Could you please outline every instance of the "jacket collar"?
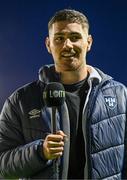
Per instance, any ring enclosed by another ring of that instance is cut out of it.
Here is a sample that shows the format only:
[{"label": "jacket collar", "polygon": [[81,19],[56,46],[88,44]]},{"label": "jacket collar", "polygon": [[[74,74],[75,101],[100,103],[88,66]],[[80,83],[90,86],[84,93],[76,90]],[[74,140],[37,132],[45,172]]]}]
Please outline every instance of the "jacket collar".
[{"label": "jacket collar", "polygon": [[[54,64],[49,64],[51,65],[46,65],[40,68],[39,73],[39,80],[45,83],[54,82],[60,82],[60,74],[55,71],[55,67]],[[97,84],[101,83],[101,82],[106,80],[111,79],[111,77],[105,74],[101,71],[100,70],[89,65],[87,65],[87,68],[90,75],[88,79],[88,83],[92,82],[93,83]]]},{"label": "jacket collar", "polygon": [[91,81],[96,81],[97,85],[98,84],[102,81],[102,78],[98,72],[95,68],[89,65],[87,65],[87,69],[89,73],[90,74],[88,79],[88,83]]}]

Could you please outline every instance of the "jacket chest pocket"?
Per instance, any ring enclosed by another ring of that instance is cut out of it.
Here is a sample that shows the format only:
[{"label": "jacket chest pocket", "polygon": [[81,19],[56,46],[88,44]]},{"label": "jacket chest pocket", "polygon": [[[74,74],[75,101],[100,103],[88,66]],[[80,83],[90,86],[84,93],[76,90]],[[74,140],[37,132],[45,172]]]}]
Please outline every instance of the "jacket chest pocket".
[{"label": "jacket chest pocket", "polygon": [[46,135],[50,133],[51,133],[50,127],[49,127],[47,123],[43,121],[42,117],[38,117],[40,118],[33,118],[29,119],[29,121],[27,125],[27,127],[26,125],[23,129],[24,133],[24,138],[27,144],[28,143],[34,141],[38,139],[45,139]]},{"label": "jacket chest pocket", "polygon": [[[45,108],[39,113],[41,114],[37,117],[31,117],[33,118],[29,117],[27,119],[27,126],[25,123],[24,129],[23,127],[25,140],[27,143],[38,139],[45,139],[46,135],[50,133],[51,133],[51,128],[52,130],[51,125],[52,127],[51,122],[51,108]],[[58,112],[56,118],[57,118],[56,122],[57,120],[57,128],[59,131],[60,127],[60,118]]]}]

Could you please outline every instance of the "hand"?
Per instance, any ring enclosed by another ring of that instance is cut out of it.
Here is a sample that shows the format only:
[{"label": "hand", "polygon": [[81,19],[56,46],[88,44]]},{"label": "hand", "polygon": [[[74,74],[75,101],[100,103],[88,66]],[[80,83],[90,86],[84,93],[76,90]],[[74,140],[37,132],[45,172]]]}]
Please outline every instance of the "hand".
[{"label": "hand", "polygon": [[45,158],[45,159],[49,160],[58,158],[58,157],[62,156],[64,148],[64,139],[66,136],[63,131],[57,131],[56,134],[51,134],[47,135],[43,144],[43,150]]}]

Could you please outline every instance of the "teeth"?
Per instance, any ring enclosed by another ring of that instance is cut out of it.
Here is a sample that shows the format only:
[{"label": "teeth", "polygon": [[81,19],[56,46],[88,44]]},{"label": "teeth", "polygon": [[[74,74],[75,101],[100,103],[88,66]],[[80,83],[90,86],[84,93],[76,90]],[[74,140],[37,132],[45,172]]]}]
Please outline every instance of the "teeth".
[{"label": "teeth", "polygon": [[65,54],[62,56],[68,57],[73,56],[73,54]]},{"label": "teeth", "polygon": [[65,57],[70,57],[75,55],[76,54],[71,54],[65,53],[61,55]]}]

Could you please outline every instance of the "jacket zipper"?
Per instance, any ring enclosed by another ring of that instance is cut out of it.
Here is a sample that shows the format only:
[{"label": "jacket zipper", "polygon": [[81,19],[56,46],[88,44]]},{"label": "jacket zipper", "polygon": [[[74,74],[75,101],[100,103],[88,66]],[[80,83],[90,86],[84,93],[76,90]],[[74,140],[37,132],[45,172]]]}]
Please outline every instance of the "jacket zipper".
[{"label": "jacket zipper", "polygon": [[88,93],[87,96],[83,111],[83,115],[82,117],[84,116],[84,118],[82,118],[82,131],[83,131],[85,146],[85,151],[86,161],[84,173],[84,179],[90,179],[92,178],[91,173],[92,168],[92,164],[90,156],[91,152],[91,134],[90,130],[91,124],[90,117],[92,113],[96,98],[98,94],[99,88],[101,87],[102,83],[96,88],[97,87],[93,87],[93,90],[92,87],[92,82],[90,82],[90,88]]}]

